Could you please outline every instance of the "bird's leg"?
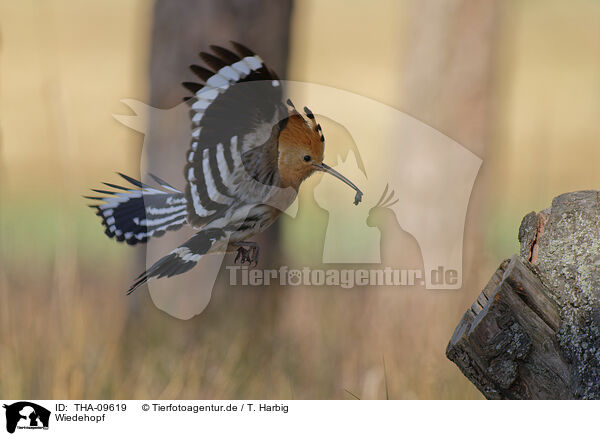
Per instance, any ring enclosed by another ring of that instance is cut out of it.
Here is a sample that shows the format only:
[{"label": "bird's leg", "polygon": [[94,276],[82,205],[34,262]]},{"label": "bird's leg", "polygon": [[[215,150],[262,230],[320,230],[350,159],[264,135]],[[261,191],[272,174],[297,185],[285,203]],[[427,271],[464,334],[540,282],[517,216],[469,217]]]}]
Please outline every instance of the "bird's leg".
[{"label": "bird's leg", "polygon": [[234,263],[239,260],[242,265],[247,262],[251,266],[256,266],[258,262],[259,252],[259,247],[257,243],[252,241],[242,241],[232,244],[238,247],[237,254]]},{"label": "bird's leg", "polygon": [[257,266],[259,257],[259,248],[258,244],[255,243],[252,248],[251,251],[251,257],[254,262],[254,266]]}]

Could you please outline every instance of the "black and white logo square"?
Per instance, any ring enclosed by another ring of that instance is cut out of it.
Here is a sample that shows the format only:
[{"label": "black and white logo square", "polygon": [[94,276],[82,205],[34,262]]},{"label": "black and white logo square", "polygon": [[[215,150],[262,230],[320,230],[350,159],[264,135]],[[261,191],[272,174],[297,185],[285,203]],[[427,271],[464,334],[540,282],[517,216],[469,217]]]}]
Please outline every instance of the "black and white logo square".
[{"label": "black and white logo square", "polygon": [[10,433],[14,433],[16,429],[48,429],[51,412],[47,409],[35,403],[25,401],[21,401],[8,405],[4,404],[6,419],[6,430]]}]

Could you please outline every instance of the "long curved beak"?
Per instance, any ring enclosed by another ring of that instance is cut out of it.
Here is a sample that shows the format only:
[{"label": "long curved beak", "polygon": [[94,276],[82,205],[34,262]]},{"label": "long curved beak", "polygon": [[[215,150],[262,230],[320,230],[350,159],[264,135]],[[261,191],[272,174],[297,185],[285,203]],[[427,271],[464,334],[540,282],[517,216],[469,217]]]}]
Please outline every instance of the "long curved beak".
[{"label": "long curved beak", "polygon": [[313,163],[313,167],[317,170],[330,174],[335,177],[342,181],[351,187],[356,191],[354,202],[355,205],[358,205],[362,199],[363,194],[361,190],[352,182],[344,176],[335,170],[331,167],[324,163],[319,164]]}]

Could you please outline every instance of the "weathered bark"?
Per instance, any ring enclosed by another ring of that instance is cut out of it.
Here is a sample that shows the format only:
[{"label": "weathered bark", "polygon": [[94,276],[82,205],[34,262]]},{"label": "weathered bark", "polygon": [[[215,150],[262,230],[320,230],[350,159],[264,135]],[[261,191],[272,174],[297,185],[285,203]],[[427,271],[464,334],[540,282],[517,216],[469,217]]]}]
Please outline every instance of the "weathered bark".
[{"label": "weathered bark", "polygon": [[600,266],[600,193],[596,191],[582,191],[562,195],[554,199],[552,207],[537,214],[533,212],[524,217],[519,231],[520,255],[503,262],[472,307],[466,312],[448,344],[446,354],[488,399],[567,399],[600,397]]}]

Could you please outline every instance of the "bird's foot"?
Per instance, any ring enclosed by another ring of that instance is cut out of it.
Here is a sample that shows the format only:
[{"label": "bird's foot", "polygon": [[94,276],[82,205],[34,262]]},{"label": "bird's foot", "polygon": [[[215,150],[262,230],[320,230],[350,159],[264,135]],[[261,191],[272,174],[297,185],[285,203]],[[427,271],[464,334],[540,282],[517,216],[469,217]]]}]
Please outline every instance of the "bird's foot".
[{"label": "bird's foot", "polygon": [[247,262],[250,267],[257,265],[259,256],[259,248],[257,244],[252,242],[243,242],[239,243],[235,243],[238,247],[237,254],[233,263],[237,263],[239,259],[241,265],[243,265]]},{"label": "bird's foot", "polygon": [[251,261],[250,254],[250,250],[244,247],[238,247],[237,254],[235,258],[234,263],[238,263],[238,259],[240,262],[243,266],[246,262],[250,263]]}]

